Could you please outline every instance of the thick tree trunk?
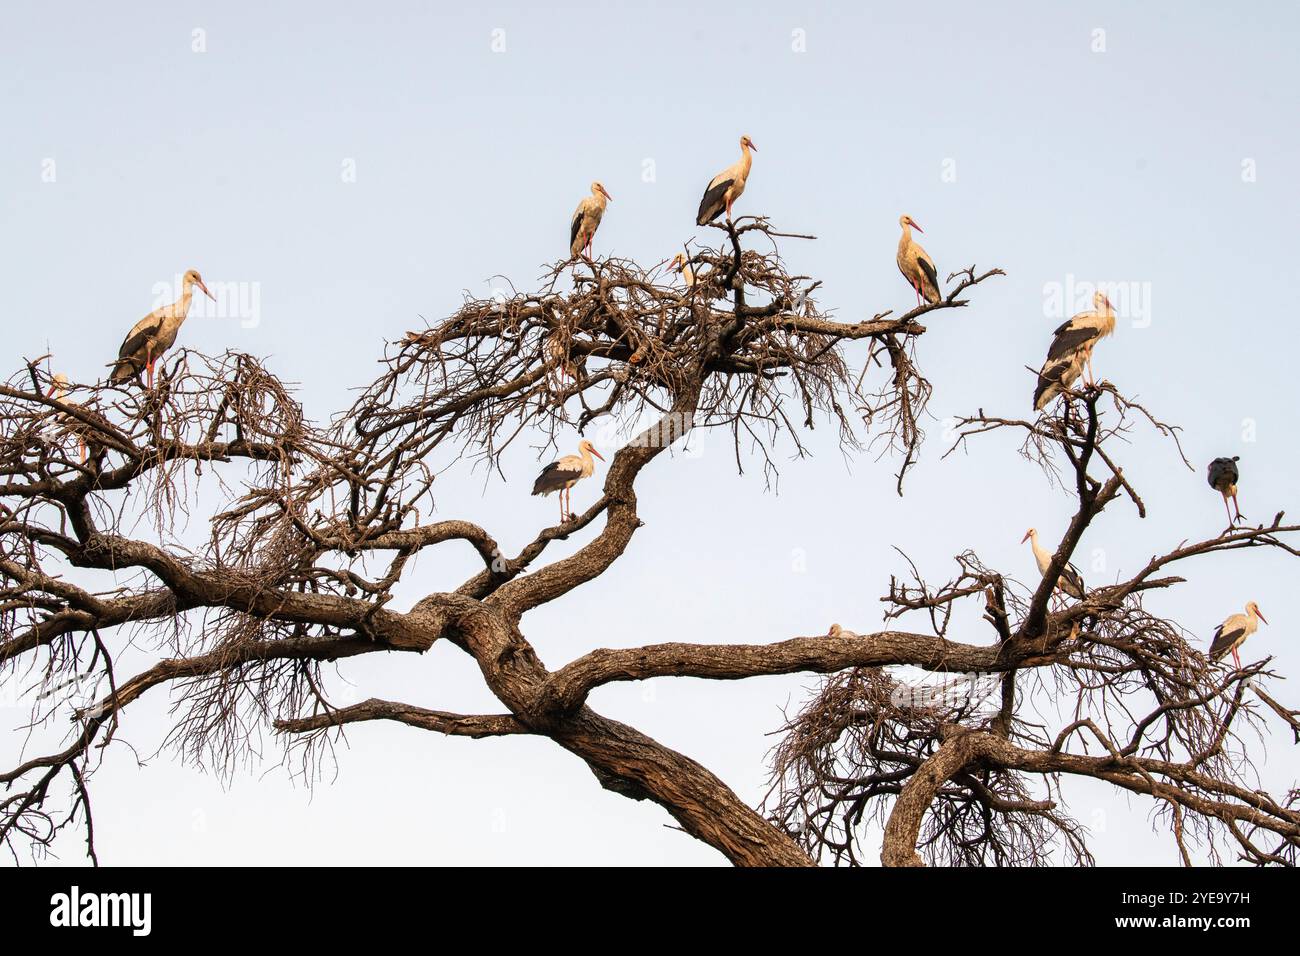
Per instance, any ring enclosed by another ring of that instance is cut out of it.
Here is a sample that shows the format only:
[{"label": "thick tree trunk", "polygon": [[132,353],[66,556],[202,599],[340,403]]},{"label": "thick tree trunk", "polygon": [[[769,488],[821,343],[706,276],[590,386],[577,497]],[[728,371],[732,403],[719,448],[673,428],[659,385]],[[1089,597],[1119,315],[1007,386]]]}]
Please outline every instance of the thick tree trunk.
[{"label": "thick tree trunk", "polygon": [[686,832],[718,849],[731,863],[741,866],[814,866],[807,854],[788,836],[739,799],[729,787],[702,766],[632,728],[584,708],[548,732],[555,741],[587,762],[605,788],[634,799],[649,799],[663,806],[682,826]]},{"label": "thick tree trunk", "polygon": [[915,848],[924,816],[941,788],[951,777],[974,759],[979,753],[981,744],[987,735],[977,733],[959,732],[944,742],[917,770],[903,787],[891,812],[885,828],[881,857],[883,865],[891,867],[917,867],[926,865]]}]

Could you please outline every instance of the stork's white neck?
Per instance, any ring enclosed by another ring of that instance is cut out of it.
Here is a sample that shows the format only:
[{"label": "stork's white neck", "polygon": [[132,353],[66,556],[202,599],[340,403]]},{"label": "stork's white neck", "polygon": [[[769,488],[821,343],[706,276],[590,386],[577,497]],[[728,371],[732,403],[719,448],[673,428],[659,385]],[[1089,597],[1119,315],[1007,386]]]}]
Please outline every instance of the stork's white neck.
[{"label": "stork's white neck", "polygon": [[170,332],[178,328],[186,319],[192,303],[193,293],[193,280],[186,276],[182,281],[182,291],[180,296],[167,311],[163,317],[163,327]]},{"label": "stork's white neck", "polygon": [[181,294],[177,301],[177,305],[179,306],[182,313],[188,312],[188,309],[192,300],[194,280],[187,275],[182,278],[182,289]]},{"label": "stork's white neck", "polygon": [[1039,542],[1038,536],[1036,533],[1030,536],[1031,547],[1037,564],[1041,573],[1045,573],[1050,564],[1053,556],[1043,548]]}]

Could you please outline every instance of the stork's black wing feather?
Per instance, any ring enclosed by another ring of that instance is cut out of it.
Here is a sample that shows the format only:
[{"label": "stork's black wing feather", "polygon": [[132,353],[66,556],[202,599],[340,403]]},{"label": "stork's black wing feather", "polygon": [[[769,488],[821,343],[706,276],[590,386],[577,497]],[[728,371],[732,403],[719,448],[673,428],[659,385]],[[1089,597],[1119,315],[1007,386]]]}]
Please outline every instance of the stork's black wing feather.
[{"label": "stork's black wing feather", "polygon": [[580,476],[581,472],[575,469],[563,467],[560,460],[549,464],[543,469],[536,479],[532,493],[534,495],[543,495],[559,490]]},{"label": "stork's black wing feather", "polygon": [[571,225],[570,248],[572,248],[578,237],[583,217],[583,212],[580,208],[574,215]]},{"label": "stork's black wing feather", "polygon": [[1037,409],[1044,394],[1052,383],[1040,373],[1033,397],[1033,407]]},{"label": "stork's black wing feather", "polygon": [[923,258],[918,257],[918,263],[924,274],[933,287],[936,294],[936,301],[942,294],[939,283],[936,269],[932,263]]},{"label": "stork's black wing feather", "polygon": [[1069,358],[1054,362],[1049,359],[1040,371],[1034,395],[1034,405],[1036,409],[1044,393],[1052,386],[1063,386],[1066,373],[1072,367],[1073,363]]},{"label": "stork's black wing feather", "polygon": [[1082,346],[1097,338],[1098,330],[1089,327],[1077,328],[1072,328],[1069,321],[1057,329],[1055,336],[1048,353],[1048,360],[1052,361],[1066,357]]},{"label": "stork's black wing feather", "polygon": [[140,329],[125,340],[119,350],[119,359],[124,360],[133,356],[144,348],[146,343],[150,337],[156,334],[161,324],[161,320]]},{"label": "stork's black wing feather", "polygon": [[1220,457],[1212,461],[1208,467],[1207,480],[1211,487],[1221,491],[1228,487],[1236,484],[1239,479],[1239,471],[1236,464],[1237,458]]},{"label": "stork's black wing feather", "polygon": [[1216,660],[1228,653],[1233,645],[1244,632],[1244,628],[1238,628],[1225,632],[1222,624],[1216,628],[1214,639],[1209,652],[1212,659]]},{"label": "stork's black wing feather", "polygon": [[[1082,600],[1086,593],[1086,587],[1080,571],[1074,564],[1068,563],[1062,573],[1061,578],[1066,585],[1065,590],[1072,596]],[[1073,588],[1076,593],[1071,593],[1071,588]]]},{"label": "stork's black wing feather", "polygon": [[555,472],[559,466],[558,462],[553,462],[544,467],[536,479],[532,493],[534,495],[543,494],[551,490],[556,490],[551,484]]},{"label": "stork's black wing feather", "polygon": [[725,210],[725,194],[727,190],[733,183],[734,179],[726,179],[706,189],[701,201],[697,215],[697,225],[703,226],[714,219]]}]

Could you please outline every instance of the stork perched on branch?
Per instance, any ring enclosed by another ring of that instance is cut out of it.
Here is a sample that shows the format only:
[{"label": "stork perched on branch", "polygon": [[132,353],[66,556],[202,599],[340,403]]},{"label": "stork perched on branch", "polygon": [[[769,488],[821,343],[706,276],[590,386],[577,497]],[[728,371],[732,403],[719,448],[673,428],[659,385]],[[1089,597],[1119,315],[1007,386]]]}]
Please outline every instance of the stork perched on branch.
[{"label": "stork perched on branch", "polygon": [[756,151],[756,147],[746,134],[739,139],[742,152],[741,159],[715,176],[709,183],[699,205],[696,223],[700,226],[706,225],[725,211],[727,222],[732,221],[732,207],[735,200],[743,193],[752,164],[751,150]]},{"label": "stork perched on branch", "polygon": [[936,266],[929,255],[912,237],[913,227],[919,232],[925,232],[909,215],[902,215],[898,221],[903,230],[898,246],[896,259],[898,268],[917,294],[917,306],[923,301],[932,304],[939,302],[942,297]]},{"label": "stork perched on branch", "polygon": [[1235,614],[1230,616],[1216,629],[1209,653],[1211,659],[1217,661],[1231,651],[1238,670],[1241,666],[1237,649],[1256,631],[1260,620],[1268,623],[1255,602],[1251,602],[1246,605],[1245,614]]},{"label": "stork perched on branch", "polygon": [[564,331],[557,328],[548,333],[545,340],[546,355],[548,364],[555,370],[556,376],[562,383],[565,379],[575,380],[577,376],[577,368],[571,357],[569,346],[569,335]]},{"label": "stork perched on branch", "polygon": [[[78,441],[80,460],[84,465],[87,458],[87,449],[85,433],[85,427],[73,414],[59,413],[56,418],[61,430],[76,437]],[[53,375],[50,390],[46,396],[62,405],[76,405],[66,399],[71,387],[70,382],[64,373],[60,372]]]},{"label": "stork perched on branch", "polygon": [[[1236,522],[1243,519],[1237,500],[1237,483],[1239,479],[1239,470],[1237,464],[1239,456],[1215,458],[1209,465],[1207,471],[1208,484],[1222,495],[1229,522],[1229,527],[1235,526]],[[1236,510],[1235,519],[1228,507],[1230,497]]]},{"label": "stork perched on branch", "polygon": [[1102,292],[1094,294],[1094,310],[1077,314],[1057,328],[1046,359],[1040,370],[1034,397],[1034,408],[1040,412],[1055,397],[1071,387],[1086,368],[1088,384],[1093,384],[1091,361],[1092,351],[1101,339],[1113,333],[1116,322],[1116,316],[1109,300]]},{"label": "stork perched on branch", "polygon": [[560,492],[561,523],[571,520],[572,515],[569,510],[571,506],[570,490],[578,481],[593,475],[594,467],[593,455],[603,461],[603,457],[595,449],[591,442],[585,439],[579,442],[579,454],[565,456],[547,465],[538,476],[535,482],[532,494],[545,496],[556,491]]},{"label": "stork perched on branch", "polygon": [[670,272],[681,272],[685,285],[688,290],[695,284],[695,273],[687,257],[684,253],[678,252],[670,262]]},{"label": "stork perched on branch", "polygon": [[117,361],[113,363],[109,379],[112,384],[120,384],[138,376],[142,370],[147,370],[149,389],[153,388],[155,363],[162,354],[174,345],[180,328],[187,316],[192,300],[192,290],[195,285],[212,300],[216,301],[197,271],[190,269],[183,275],[181,296],[174,302],[153,311],[134,325],[121,345]]},{"label": "stork perched on branch", "polygon": [[[1086,594],[1086,589],[1081,574],[1073,564],[1067,564],[1063,569],[1055,585],[1054,590],[1061,591],[1077,600],[1083,600]],[[1025,534],[1021,543],[1029,540],[1040,574],[1046,574],[1053,559],[1053,553],[1048,551],[1040,544],[1037,530],[1031,527]]]},{"label": "stork perched on branch", "polygon": [[591,195],[585,197],[579,202],[571,222],[570,249],[570,256],[573,260],[584,254],[590,259],[592,239],[603,217],[608,201],[612,201],[612,197],[598,180],[591,184]]}]

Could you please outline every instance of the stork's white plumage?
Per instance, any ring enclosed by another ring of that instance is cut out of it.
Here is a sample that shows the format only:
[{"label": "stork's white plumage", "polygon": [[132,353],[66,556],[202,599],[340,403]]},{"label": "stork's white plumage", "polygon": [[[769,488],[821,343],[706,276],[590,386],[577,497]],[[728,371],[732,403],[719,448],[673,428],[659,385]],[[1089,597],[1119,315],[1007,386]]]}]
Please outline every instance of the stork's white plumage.
[{"label": "stork's white plumage", "polygon": [[703,226],[715,219],[725,211],[727,220],[732,221],[732,204],[743,193],[752,164],[751,150],[756,151],[756,147],[746,134],[739,139],[742,152],[741,159],[725,169],[710,180],[700,203],[697,215],[697,225]]},{"label": "stork's white plumage", "polygon": [[602,184],[598,181],[591,183],[591,194],[581,200],[576,209],[571,222],[570,255],[574,260],[582,253],[590,258],[592,239],[603,217],[607,203],[613,199]]},{"label": "stork's white plumage", "polygon": [[929,304],[937,303],[942,297],[936,266],[929,255],[912,237],[913,227],[919,232],[925,232],[909,215],[902,215],[899,220],[902,232],[898,246],[896,261],[899,269],[917,294],[917,305],[921,304],[922,299]]},{"label": "stork's white plumage", "polygon": [[192,299],[192,288],[197,285],[210,299],[216,300],[196,270],[189,270],[183,275],[181,296],[174,302],[155,310],[135,324],[120,347],[118,360],[113,363],[109,379],[111,383],[118,384],[137,377],[142,370],[148,370],[148,387],[153,388],[155,363],[160,356],[174,344],[181,326],[188,314]]},{"label": "stork's white plumage", "polygon": [[[1067,564],[1061,573],[1056,583],[1056,588],[1077,600],[1083,600],[1087,592],[1081,574],[1073,564]],[[1037,530],[1030,527],[1022,539],[1022,544],[1029,540],[1040,574],[1046,574],[1053,559],[1053,553],[1048,551],[1040,544]]]},{"label": "stork's white plumage", "polygon": [[1040,411],[1054,398],[1070,387],[1086,369],[1088,382],[1092,382],[1091,356],[1097,342],[1113,333],[1116,322],[1116,315],[1107,297],[1101,291],[1094,294],[1094,310],[1077,314],[1057,328],[1046,360],[1040,370],[1034,397],[1034,408]]},{"label": "stork's white plumage", "polygon": [[556,491],[560,492],[561,523],[570,520],[572,516],[568,509],[571,503],[569,496],[571,488],[580,480],[591,476],[594,470],[593,455],[603,461],[603,457],[595,449],[591,442],[584,439],[579,444],[579,454],[565,456],[547,465],[538,476],[531,494],[544,496]]},{"label": "stork's white plumage", "polygon": [[695,284],[695,273],[689,261],[684,253],[677,253],[670,264],[670,271],[681,272],[686,288],[689,289]]},{"label": "stork's white plumage", "polygon": [[64,373],[60,372],[53,375],[51,381],[51,387],[47,397],[62,402],[70,388],[70,381]]},{"label": "stork's white plumage", "polygon": [[1256,631],[1260,620],[1268,623],[1254,602],[1246,604],[1245,614],[1235,614],[1228,617],[1216,630],[1209,652],[1211,659],[1217,661],[1231,651],[1237,667],[1241,667],[1238,650],[1245,640]]},{"label": "stork's white plumage", "polygon": [[[84,432],[82,425],[75,416],[70,414],[61,413],[55,416],[61,430],[66,433],[77,436],[79,446],[80,460],[84,463],[87,457],[87,451]],[[51,386],[47,396],[61,405],[75,404],[66,400],[71,386],[70,382],[66,375],[61,372],[53,375],[51,381]]]},{"label": "stork's white plumage", "polygon": [[555,328],[547,336],[545,342],[548,363],[556,370],[556,374],[559,379],[576,379],[577,373],[577,367],[572,359],[570,337],[563,329]]}]

